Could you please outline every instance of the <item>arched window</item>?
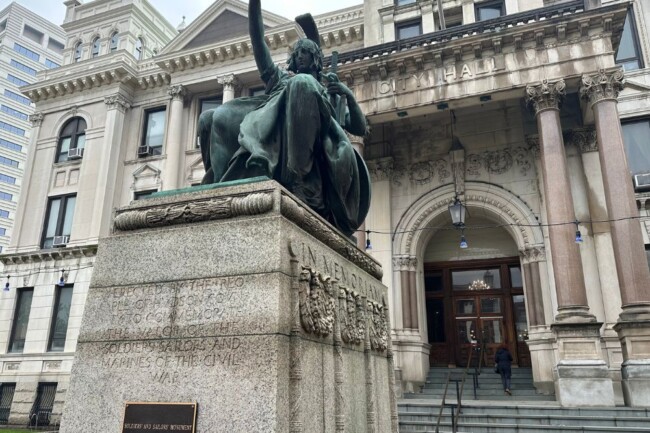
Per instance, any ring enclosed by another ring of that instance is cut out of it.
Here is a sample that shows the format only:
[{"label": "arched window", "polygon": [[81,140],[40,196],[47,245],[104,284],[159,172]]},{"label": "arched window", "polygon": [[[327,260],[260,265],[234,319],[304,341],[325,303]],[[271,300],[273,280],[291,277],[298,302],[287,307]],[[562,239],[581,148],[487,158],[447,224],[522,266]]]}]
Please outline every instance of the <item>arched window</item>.
[{"label": "arched window", "polygon": [[99,37],[95,37],[93,40],[92,45],[92,49],[91,54],[92,52],[92,58],[98,57],[99,56],[100,46],[100,41]]},{"label": "arched window", "polygon": [[141,38],[136,39],[134,55],[137,60],[142,60],[143,56],[143,42]]},{"label": "arched window", "polygon": [[69,160],[82,158],[85,145],[85,136],[86,124],[85,120],[80,117],[74,117],[67,122],[61,131],[58,142],[58,146],[56,162],[61,162]]},{"label": "arched window", "polygon": [[117,50],[118,46],[118,40],[119,40],[117,31],[116,33],[115,31],[111,36],[110,41],[110,52],[113,52]]},{"label": "arched window", "polygon": [[74,57],[74,62],[77,62],[81,60],[82,49],[82,45],[81,42],[77,42],[76,46],[75,44]]}]

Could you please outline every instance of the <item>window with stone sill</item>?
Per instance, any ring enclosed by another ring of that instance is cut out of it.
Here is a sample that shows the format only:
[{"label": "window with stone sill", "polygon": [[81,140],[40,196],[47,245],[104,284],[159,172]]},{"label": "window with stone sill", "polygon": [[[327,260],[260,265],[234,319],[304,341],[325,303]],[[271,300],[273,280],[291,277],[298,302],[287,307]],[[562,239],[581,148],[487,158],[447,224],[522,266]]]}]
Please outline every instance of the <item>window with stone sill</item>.
[{"label": "window with stone sill", "polygon": [[160,107],[151,109],[145,111],[145,117],[141,147],[148,147],[148,152],[143,152],[141,156],[161,155],[164,140],[166,113],[166,107]]},{"label": "window with stone sill", "polygon": [[648,140],[650,136],[650,118],[629,120],[622,122],[622,130],[628,164],[629,169],[632,175],[650,173],[650,146]]},{"label": "window with stone sill", "polygon": [[401,6],[405,5],[412,4],[416,3],[416,0],[395,0],[395,5],[397,6]]},{"label": "window with stone sill", "polygon": [[100,41],[99,37],[95,37],[92,43],[92,47],[91,54],[92,58],[95,58],[99,56],[100,46]]},{"label": "window with stone sill", "polygon": [[[210,97],[199,100],[199,116],[206,111],[217,108],[218,106],[222,105],[222,99],[219,97]],[[200,140],[197,135],[196,142],[196,148],[200,148]],[[198,123],[198,117],[197,120]],[[250,95],[253,96],[255,95]]]},{"label": "window with stone sill", "polygon": [[643,67],[642,62],[633,11],[630,8],[625,21],[624,28],[616,55],[616,63],[622,66],[626,71],[639,69]]},{"label": "window with stone sill", "polygon": [[475,4],[476,21],[482,21],[497,18],[505,15],[505,7],[503,1],[498,1],[496,2],[487,2]]},{"label": "window with stone sill", "polygon": [[418,36],[422,34],[422,28],[421,21],[419,18],[418,20],[396,23],[395,28],[396,39],[399,40],[407,39],[409,38]]},{"label": "window with stone sill", "polygon": [[118,34],[119,33],[115,32],[111,35],[110,41],[110,45],[109,46],[110,52],[113,52],[117,50],[118,46],[118,40],[119,42]]},{"label": "window with stone sill", "polygon": [[41,245],[43,249],[54,248],[54,237],[70,237],[76,199],[76,194],[71,195],[59,196],[49,198],[46,213]]},{"label": "window with stone sill", "polygon": [[70,150],[77,149],[81,149],[85,148],[85,138],[86,123],[84,119],[80,117],[74,117],[67,122],[62,129],[58,141],[57,154],[55,162],[62,162],[67,161]]},{"label": "window with stone sill", "polygon": [[82,52],[82,46],[81,42],[77,42],[76,46],[75,44],[74,55],[74,62],[78,62],[81,60]]},{"label": "window with stone sill", "polygon": [[144,46],[142,38],[138,38],[135,43],[134,56],[137,60],[142,60],[143,58],[143,54]]},{"label": "window with stone sill", "polygon": [[136,201],[146,198],[159,191],[156,189],[150,189],[152,190],[135,191],[133,200]]},{"label": "window with stone sill", "polygon": [[60,352],[64,351],[70,313],[73,290],[73,285],[64,285],[63,287],[55,286],[55,301],[54,305],[48,345],[48,351],[53,352]]},{"label": "window with stone sill", "polygon": [[21,288],[17,290],[17,301],[14,314],[8,350],[9,353],[23,353],[29,320],[34,288]]}]

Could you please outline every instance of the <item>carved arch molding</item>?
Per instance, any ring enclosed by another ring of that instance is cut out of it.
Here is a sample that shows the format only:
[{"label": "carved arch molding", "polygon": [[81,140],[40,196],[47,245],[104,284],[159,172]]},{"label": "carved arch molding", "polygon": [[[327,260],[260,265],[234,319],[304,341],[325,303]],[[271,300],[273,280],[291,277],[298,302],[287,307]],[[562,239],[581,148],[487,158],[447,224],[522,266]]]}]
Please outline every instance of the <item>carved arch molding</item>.
[{"label": "carved arch molding", "polygon": [[[497,185],[470,181],[466,183],[464,195],[462,199],[470,214],[474,211],[481,214],[485,215],[492,220],[504,225],[504,229],[511,235],[520,251],[543,245],[543,234],[539,223],[532,210],[524,201],[511,192]],[[448,212],[448,206],[453,202],[455,194],[453,185],[449,184],[428,192],[415,201],[402,215],[395,229],[395,235],[393,239],[393,255],[420,257],[425,242],[428,238],[425,228]]]}]

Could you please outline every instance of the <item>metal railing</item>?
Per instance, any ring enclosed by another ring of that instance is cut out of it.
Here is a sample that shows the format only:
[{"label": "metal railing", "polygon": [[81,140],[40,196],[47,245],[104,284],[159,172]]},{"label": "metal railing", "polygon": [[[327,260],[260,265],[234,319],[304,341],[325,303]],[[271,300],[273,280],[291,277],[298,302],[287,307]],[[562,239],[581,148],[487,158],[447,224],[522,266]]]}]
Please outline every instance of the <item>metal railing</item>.
[{"label": "metal railing", "polygon": [[[440,424],[442,419],[442,415],[445,407],[449,407],[451,412],[451,421],[452,433],[457,433],[458,421],[462,408],[462,397],[467,376],[470,374],[473,376],[473,383],[474,399],[477,400],[477,390],[479,386],[478,376],[480,375],[482,362],[484,357],[484,352],[485,338],[483,337],[479,345],[472,348],[468,357],[467,364],[464,370],[461,378],[452,378],[452,372],[448,373],[435,429],[435,433],[439,433]],[[450,382],[454,382],[456,389],[456,404],[446,402],[447,395]],[[473,357],[476,352],[478,361],[474,367],[474,373],[469,373]]]}]

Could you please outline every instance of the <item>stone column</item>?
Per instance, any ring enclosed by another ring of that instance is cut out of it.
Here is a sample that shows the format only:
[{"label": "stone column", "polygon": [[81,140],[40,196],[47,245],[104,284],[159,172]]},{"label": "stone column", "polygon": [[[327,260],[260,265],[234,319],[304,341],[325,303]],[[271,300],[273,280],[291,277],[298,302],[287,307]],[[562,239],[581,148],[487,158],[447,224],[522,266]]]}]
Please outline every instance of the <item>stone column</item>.
[{"label": "stone column", "polygon": [[475,9],[474,4],[474,0],[462,0],[462,8],[463,20],[462,24],[464,25],[476,22]]},{"label": "stone column", "polygon": [[558,303],[558,313],[551,328],[554,332],[557,344],[557,364],[555,368],[555,385],[557,398],[563,406],[614,406],[614,392],[608,368],[602,357],[600,334],[601,323],[589,312],[579,247],[574,243],[575,225],[569,224],[575,217],[559,113],[559,107],[565,93],[565,84],[563,80],[552,82],[545,80],[540,84],[526,86],[527,102],[533,106],[536,115],[539,135],[544,195],[547,199],[546,210],[549,236]]},{"label": "stone column", "polygon": [[589,313],[582,266],[579,250],[575,243],[575,226],[569,223],[576,219],[573,207],[573,203],[568,174],[559,111],[559,106],[565,94],[565,84],[563,80],[551,83],[546,80],[539,85],[528,86],[526,90],[528,103],[533,106],[536,114],[539,136],[544,188],[545,196],[554,203],[546,206],[549,228],[551,252],[555,266],[554,271],[558,303],[558,313],[555,321],[560,322],[564,320],[577,321],[595,321],[595,317]]},{"label": "stone column", "polygon": [[544,311],[539,266],[539,261],[545,258],[544,248],[541,244],[540,246],[528,248],[520,253],[520,256],[523,269],[524,283],[524,288],[526,300],[526,304],[528,308],[528,320],[530,327],[536,326],[545,325]]},{"label": "stone column", "polygon": [[181,172],[184,166],[184,157],[185,147],[182,141],[183,119],[182,120],[184,102],[187,92],[186,88],[181,85],[173,85],[168,89],[168,93],[171,99],[168,131],[167,136],[165,170],[163,173],[163,190],[173,190],[182,187],[179,182],[182,177]]},{"label": "stone column", "polygon": [[581,95],[593,109],[605,195],[610,222],[612,242],[621,295],[622,310],[615,328],[621,341],[624,361],[622,366],[623,392],[626,405],[633,406],[650,406],[650,350],[648,344],[650,337],[650,274],[643,245],[642,235],[631,178],[626,158],[617,106],[617,98],[624,85],[624,75],[621,68],[610,70],[601,70],[598,74],[582,76]]},{"label": "stone column", "polygon": [[402,327],[404,330],[409,329],[412,327],[410,304],[410,292],[409,285],[410,287],[409,270],[409,257],[406,256],[393,257],[393,268],[399,272],[399,276],[401,300],[401,308],[400,308],[402,319]]},{"label": "stone column", "polygon": [[235,98],[235,91],[238,81],[233,73],[227,75],[219,76],[217,79],[218,83],[223,86],[222,102],[225,103]]},{"label": "stone column", "polygon": [[[358,136],[353,135],[346,132],[346,134],[351,143],[353,147],[359,154],[362,158],[364,155],[364,137]],[[357,247],[362,250],[365,250],[366,246],[366,224],[364,220],[357,230],[356,234],[357,242]]]}]

